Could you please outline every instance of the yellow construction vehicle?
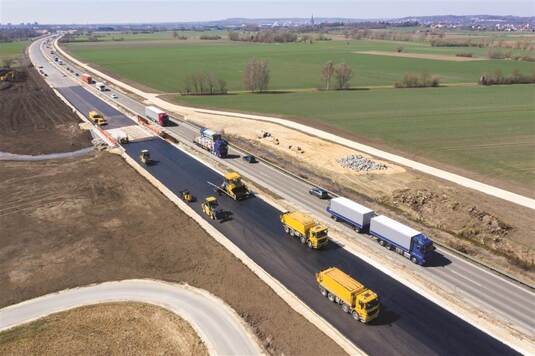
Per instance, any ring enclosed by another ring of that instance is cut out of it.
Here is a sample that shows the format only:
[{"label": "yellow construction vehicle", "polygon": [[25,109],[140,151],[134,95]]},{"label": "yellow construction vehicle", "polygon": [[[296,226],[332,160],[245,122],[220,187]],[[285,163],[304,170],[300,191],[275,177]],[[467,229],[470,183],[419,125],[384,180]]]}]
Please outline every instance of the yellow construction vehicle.
[{"label": "yellow construction vehicle", "polygon": [[95,111],[90,111],[88,114],[88,119],[95,124],[99,126],[107,125],[107,122],[103,115]]},{"label": "yellow construction vehicle", "polygon": [[316,280],[319,286],[321,294],[325,296],[332,302],[340,304],[343,311],[347,313],[351,313],[354,319],[361,321],[362,323],[366,323],[378,317],[380,310],[380,303],[377,294],[360,283],[336,267],[332,267],[316,273]]},{"label": "yellow construction vehicle", "polygon": [[216,189],[213,189],[219,194],[225,194],[235,200],[241,200],[246,198],[252,195],[243,182],[239,173],[231,171],[225,174],[223,183],[219,186],[213,183],[207,182]]},{"label": "yellow construction vehicle", "polygon": [[195,201],[195,197],[191,194],[189,190],[182,190],[184,191],[180,191],[180,197],[183,201],[187,202],[191,202]]},{"label": "yellow construction vehicle", "polygon": [[213,220],[220,219],[222,214],[221,215],[222,211],[219,209],[219,205],[216,198],[213,196],[209,196],[205,198],[205,201],[201,204],[202,210],[203,212]]},{"label": "yellow construction vehicle", "polygon": [[296,237],[300,240],[302,244],[307,244],[308,248],[318,249],[327,245],[329,240],[328,235],[328,228],[324,225],[317,222],[311,217],[298,211],[294,212],[286,212],[280,215],[280,220],[286,233],[292,237]]},{"label": "yellow construction vehicle", "polygon": [[12,69],[0,69],[0,81],[14,81],[16,75],[16,71]]},{"label": "yellow construction vehicle", "polygon": [[139,157],[140,161],[146,165],[149,165],[152,161],[151,159],[149,150],[145,149],[141,151],[140,152]]}]

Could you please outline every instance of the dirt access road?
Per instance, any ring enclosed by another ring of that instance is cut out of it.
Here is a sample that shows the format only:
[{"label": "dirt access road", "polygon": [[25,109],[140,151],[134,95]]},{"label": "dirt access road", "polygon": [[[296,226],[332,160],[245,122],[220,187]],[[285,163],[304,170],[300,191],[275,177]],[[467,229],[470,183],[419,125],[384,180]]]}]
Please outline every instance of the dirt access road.
[{"label": "dirt access road", "polygon": [[146,355],[149,349],[151,354],[182,355],[208,355],[207,349],[195,331],[187,322],[165,309],[148,304],[136,303],[109,303],[78,308],[56,314],[10,330],[0,334],[0,354],[9,355],[92,355],[113,354]]},{"label": "dirt access road", "polygon": [[23,66],[16,69],[21,73],[17,76],[20,81],[14,82],[8,87],[0,91],[0,152],[33,155],[75,151],[91,145],[91,137],[89,131],[79,129],[80,118],[58,98],[33,66],[25,58]]},{"label": "dirt access road", "polygon": [[269,352],[275,353],[320,355],[345,353],[334,342],[293,310],[245,266],[213,239],[125,163],[121,157],[108,153],[97,153],[85,157],[55,161],[25,162],[0,162],[0,230],[0,306],[5,306],[52,292],[105,281],[142,278],[151,278],[179,283],[183,282],[208,291],[227,302],[250,326]]}]

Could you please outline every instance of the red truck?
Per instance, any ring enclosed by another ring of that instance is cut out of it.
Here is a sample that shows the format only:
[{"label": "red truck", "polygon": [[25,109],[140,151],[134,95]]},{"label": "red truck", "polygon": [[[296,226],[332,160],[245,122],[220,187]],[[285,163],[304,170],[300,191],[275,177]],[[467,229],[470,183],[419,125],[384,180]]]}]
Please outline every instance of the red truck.
[{"label": "red truck", "polygon": [[81,78],[82,80],[83,81],[89,84],[92,84],[93,81],[91,76],[87,74],[82,74]]},{"label": "red truck", "polygon": [[168,126],[169,122],[169,119],[168,114],[161,110],[153,106],[149,106],[145,107],[145,116],[150,120],[156,123],[161,126]]}]

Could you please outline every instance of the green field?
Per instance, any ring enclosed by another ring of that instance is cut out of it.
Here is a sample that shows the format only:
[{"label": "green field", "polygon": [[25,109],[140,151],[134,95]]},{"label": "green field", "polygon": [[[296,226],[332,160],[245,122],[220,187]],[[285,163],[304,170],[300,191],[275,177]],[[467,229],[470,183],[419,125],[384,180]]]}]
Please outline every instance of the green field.
[{"label": "green field", "polygon": [[[98,41],[128,41],[132,40],[139,41],[166,40],[178,40],[173,37],[173,31],[159,31],[155,32],[138,33],[126,32],[92,32],[92,35],[97,37]],[[226,31],[176,31],[177,35],[188,37],[188,39],[196,39],[203,35],[218,35],[222,37],[226,37],[227,33]],[[87,34],[75,36],[75,41],[88,41],[89,37]]]},{"label": "green field", "polygon": [[510,86],[416,89],[378,89],[363,91],[241,95],[179,97],[177,101],[195,106],[204,106],[252,112],[278,114],[293,118],[310,118],[417,156],[423,157],[478,172],[486,176],[511,181],[532,187],[535,181],[535,84]]},{"label": "green field", "polygon": [[[368,55],[353,53],[357,51],[394,51],[401,46],[406,53],[452,54],[469,51],[476,56],[485,56],[488,49],[470,48],[434,48],[425,43],[363,40],[281,44],[266,44],[220,41],[173,41],[161,40],[87,43],[71,43],[66,46],[74,55],[120,76],[168,93],[180,92],[184,78],[192,73],[202,71],[211,72],[226,80],[230,89],[237,91],[243,90],[241,78],[244,65],[252,57],[267,59],[271,70],[270,89],[282,91],[276,94],[234,94],[223,96],[196,96],[186,97],[170,95],[171,99],[191,105],[279,115],[291,118],[310,119],[344,130],[393,151],[400,151],[413,156],[440,162],[530,189],[535,186],[535,85],[480,87],[475,84],[481,74],[499,69],[506,75],[516,69],[530,75],[535,69],[535,63],[506,60],[490,60],[463,62]],[[325,92],[310,90],[320,85],[319,75],[322,65],[329,60],[348,63],[355,73],[352,85],[364,90]],[[390,86],[407,72],[427,72],[438,76],[451,87],[420,89],[403,89],[379,88],[375,86]]]},{"label": "green field", "polygon": [[506,74],[516,69],[528,74],[534,70],[535,63],[499,60],[460,62],[405,58],[358,54],[353,52],[374,50],[385,51],[394,51],[401,45],[405,52],[447,54],[469,51],[481,55],[487,53],[485,49],[434,48],[422,43],[382,41],[334,41],[316,42],[312,44],[297,43],[285,44],[266,44],[220,41],[195,42],[181,41],[141,41],[135,42],[72,43],[67,45],[68,50],[83,61],[95,64],[109,71],[165,92],[177,92],[182,89],[185,77],[192,73],[205,71],[210,72],[227,81],[229,90],[242,90],[242,71],[249,58],[255,57],[268,60],[271,72],[270,89],[281,89],[317,88],[320,84],[320,72],[323,64],[330,60],[348,63],[354,71],[353,86],[361,87],[383,85],[391,85],[407,72],[425,72],[440,76],[444,83],[476,82],[482,73],[500,69]]},{"label": "green field", "polygon": [[11,58],[15,58],[20,56],[29,43],[28,41],[16,41],[18,42],[14,42],[4,43],[5,42],[0,43],[0,61],[4,58],[10,57]]}]

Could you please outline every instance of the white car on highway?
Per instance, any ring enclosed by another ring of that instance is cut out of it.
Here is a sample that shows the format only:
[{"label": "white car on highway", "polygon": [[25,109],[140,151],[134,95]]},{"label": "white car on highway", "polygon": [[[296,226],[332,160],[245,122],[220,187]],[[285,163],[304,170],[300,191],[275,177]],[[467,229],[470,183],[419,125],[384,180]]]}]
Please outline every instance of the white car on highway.
[{"label": "white car on highway", "polygon": [[111,98],[114,99],[118,99],[119,98],[118,95],[114,94],[111,94]]}]

